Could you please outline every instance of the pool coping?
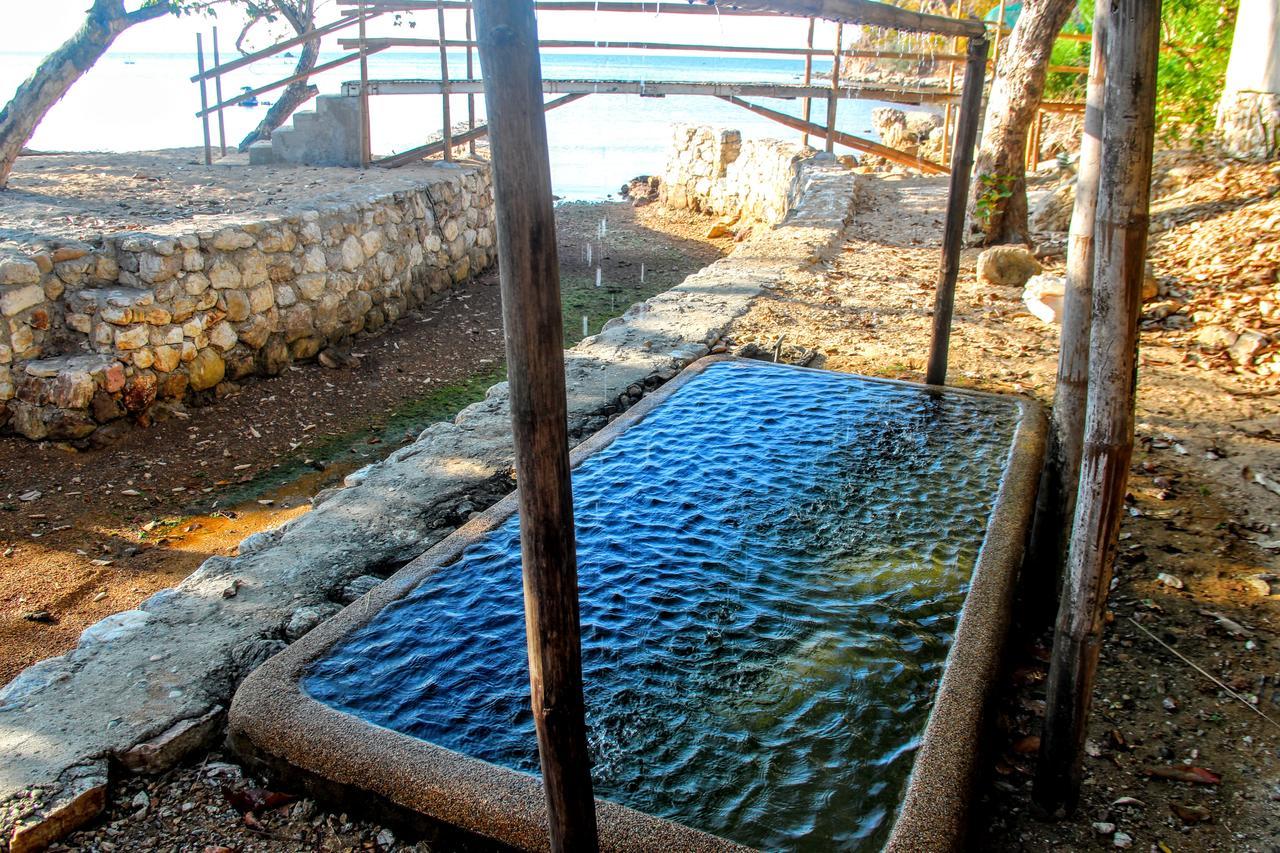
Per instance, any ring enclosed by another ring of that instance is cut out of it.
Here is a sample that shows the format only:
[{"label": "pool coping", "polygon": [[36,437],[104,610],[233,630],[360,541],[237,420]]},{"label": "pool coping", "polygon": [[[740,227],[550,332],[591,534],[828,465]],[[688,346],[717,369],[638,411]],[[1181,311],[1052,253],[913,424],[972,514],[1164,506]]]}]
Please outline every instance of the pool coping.
[{"label": "pool coping", "polygon": [[[381,814],[430,834],[444,833],[465,848],[477,841],[502,848],[549,850],[544,796],[539,778],[485,762],[362,720],[321,703],[302,690],[306,670],[340,640],[375,618],[385,606],[409,593],[431,573],[455,561],[463,551],[518,511],[518,493],[510,494],[253,672],[238,689],[228,713],[229,739],[234,750],[254,766],[275,774],[290,773],[316,794],[373,804]],[[962,845],[985,714],[1009,622],[1014,586],[1031,520],[1047,424],[1041,406],[1026,398],[948,387],[944,392],[995,397],[1018,405],[1019,418],[966,598],[899,813],[885,850],[950,851]],[[636,853],[657,849],[689,851],[747,851],[749,847],[597,797],[600,850]],[[744,359],[711,355],[692,364],[570,452],[574,467],[611,443],[711,364]],[[865,376],[870,381],[924,390],[927,385]]]}]

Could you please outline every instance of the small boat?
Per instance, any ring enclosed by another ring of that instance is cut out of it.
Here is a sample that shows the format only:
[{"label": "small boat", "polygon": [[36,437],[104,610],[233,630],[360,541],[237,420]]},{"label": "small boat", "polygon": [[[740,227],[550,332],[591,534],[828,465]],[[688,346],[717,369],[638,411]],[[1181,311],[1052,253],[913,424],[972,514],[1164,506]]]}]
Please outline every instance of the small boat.
[{"label": "small boat", "polygon": [[[259,105],[259,102],[256,96],[251,95],[238,102],[238,105],[244,107],[255,107]],[[241,87],[243,92],[248,93],[252,92],[252,88],[248,86]]]}]

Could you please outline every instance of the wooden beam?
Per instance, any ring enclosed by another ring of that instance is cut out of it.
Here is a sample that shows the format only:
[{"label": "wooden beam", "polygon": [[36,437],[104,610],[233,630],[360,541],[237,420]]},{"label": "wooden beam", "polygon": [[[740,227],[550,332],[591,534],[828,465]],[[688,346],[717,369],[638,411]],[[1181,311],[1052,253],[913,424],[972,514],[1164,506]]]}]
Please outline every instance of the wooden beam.
[{"label": "wooden beam", "polygon": [[[299,44],[336,32],[358,22],[362,15],[350,14],[329,24],[303,34],[282,41],[262,50],[245,55],[224,65],[216,66],[190,78],[192,82],[197,82],[201,79],[207,79],[233,71],[259,60],[279,53]],[[366,20],[380,14],[380,12],[373,12],[363,16]]]},{"label": "wooden beam", "polygon": [[[541,88],[545,94],[630,94],[654,97],[673,95],[698,95],[794,99],[806,97],[825,99],[833,91],[827,86],[793,84],[718,82],[543,79]],[[925,104],[942,104],[958,99],[942,90],[926,89],[893,89],[860,85],[852,86],[844,85],[834,92],[837,98],[875,100],[914,105]],[[374,95],[439,94],[443,90],[442,81],[429,79],[411,80],[399,79],[383,80],[370,80],[370,92]],[[450,81],[450,90],[455,93],[484,93],[484,87],[480,80],[459,80]],[[354,97],[359,91],[357,82],[343,83],[343,93]]]},{"label": "wooden beam", "polygon": [[371,130],[371,119],[369,99],[368,74],[368,60],[369,50],[366,38],[366,23],[365,8],[362,4],[359,8],[360,15],[358,48],[360,79],[359,106],[360,132],[360,167],[365,170],[372,161]]},{"label": "wooden beam", "polygon": [[841,63],[841,51],[843,36],[843,24],[837,22],[835,44],[833,50],[833,64],[831,74],[831,93],[827,100],[827,114],[826,118],[827,132],[825,140],[825,151],[829,153],[834,152],[834,134],[836,130],[838,97],[834,94],[840,89]]},{"label": "wooden beam", "polygon": [[[835,142],[850,148],[878,156],[907,167],[917,169],[927,174],[946,174],[948,171],[946,167],[927,159],[906,153],[878,143],[835,130],[832,134]],[[723,100],[775,121],[787,127],[817,136],[827,136],[828,128],[731,96],[719,96]]]},{"label": "wooden beam", "polygon": [[199,31],[196,35],[199,88],[200,90],[201,111],[197,114],[202,120],[204,156],[205,165],[210,166],[212,162],[209,116],[206,81],[204,76],[205,68],[202,35]]},{"label": "wooden beam", "polygon": [[[466,48],[466,71],[468,79],[474,77],[473,52],[473,0],[466,0],[465,21],[465,37],[468,44]],[[467,94],[468,116],[468,132],[474,132],[476,128],[475,94]],[[476,157],[476,139],[468,139],[469,153],[472,157]]]},{"label": "wooden beam", "polygon": [[1156,72],[1159,49],[1161,3],[1157,0],[1111,0],[1107,43],[1102,152],[1095,223],[1093,304],[1086,417],[1077,505],[1070,540],[1066,582],[1056,625],[1034,799],[1050,815],[1066,815],[1078,805],[1084,742],[1098,657],[1103,637],[1104,620],[1133,447],[1138,328],[1149,221],[1150,182],[1152,166]]},{"label": "wooden beam", "polygon": [[[418,161],[442,152],[445,145],[443,139],[373,161],[376,166],[394,168]],[[465,133],[453,138],[452,145],[468,144],[474,144],[475,141],[488,135],[488,125],[480,125],[469,130]],[[568,94],[545,103],[543,109],[544,113],[586,97],[586,94]]]},{"label": "wooden beam", "polygon": [[[812,81],[812,66],[815,23],[815,19],[811,17],[808,21],[805,58],[804,63],[803,86],[809,86]],[[802,111],[802,119],[806,122],[810,122],[812,101],[810,97],[804,97]],[[809,140],[809,134],[805,131],[802,135],[802,145],[808,148]]]},{"label": "wooden beam", "polygon": [[[226,157],[226,142],[224,110],[220,107],[217,111],[220,157]],[[213,62],[215,69],[220,65],[219,50],[218,27],[212,26],[212,42]],[[220,103],[223,97],[222,93],[221,74],[214,74],[215,90],[215,99]]]},{"label": "wooden beam", "polygon": [[[821,18],[835,22],[881,27],[905,31],[932,33],[948,36],[975,37],[985,35],[985,25],[980,21],[919,13],[869,0],[736,0],[730,5],[707,5],[672,2],[621,2],[606,0],[541,0],[534,4],[537,12],[627,12],[651,15],[666,14],[761,17],[780,15]],[[369,5],[381,12],[410,11],[434,9],[434,0],[379,0]],[[447,10],[465,8],[461,0],[446,3]],[[355,0],[339,0],[338,6],[352,6]]]},{"label": "wooden beam", "polygon": [[1050,427],[1029,548],[1024,588],[1033,624],[1050,625],[1056,613],[1077,495],[1087,400],[1089,343],[1092,320],[1094,230],[1101,159],[1106,66],[1107,3],[1095,6],[1090,72],[1083,135],[1081,141],[1067,251],[1066,278],[1061,321],[1060,345]]},{"label": "wooden beam", "polygon": [[[316,66],[309,71],[294,75],[256,88],[233,97],[211,107],[202,107],[201,111],[196,113],[197,118],[221,107],[231,106],[258,95],[287,85],[291,83],[351,62],[361,58],[360,52],[355,52]],[[352,94],[359,96],[359,83],[344,83],[344,87],[351,86],[357,87]],[[364,54],[368,56],[378,52],[384,48],[371,48]]]},{"label": "wooden beam", "polygon": [[440,64],[440,78],[442,82],[442,138],[444,145],[442,152],[443,159],[447,162],[452,160],[452,129],[450,103],[450,97],[451,93],[446,44],[445,15],[443,5],[443,0],[437,0],[436,5],[438,28],[438,37]]},{"label": "wooden beam", "polygon": [[476,21],[490,132],[499,270],[507,354],[509,394],[517,473],[526,624],[532,705],[547,804],[551,851],[597,851],[599,846],[585,725],[580,638],[579,605],[568,439],[562,316],[555,224],[534,9],[530,0],[486,0],[476,5]]},{"label": "wooden beam", "polygon": [[969,39],[967,50],[968,59],[962,84],[962,99],[958,118],[954,158],[951,171],[941,259],[933,316],[931,346],[925,381],[932,385],[944,385],[946,378],[956,282],[958,278],[966,210],[978,130],[981,117],[984,81],[989,44],[985,38]]}]

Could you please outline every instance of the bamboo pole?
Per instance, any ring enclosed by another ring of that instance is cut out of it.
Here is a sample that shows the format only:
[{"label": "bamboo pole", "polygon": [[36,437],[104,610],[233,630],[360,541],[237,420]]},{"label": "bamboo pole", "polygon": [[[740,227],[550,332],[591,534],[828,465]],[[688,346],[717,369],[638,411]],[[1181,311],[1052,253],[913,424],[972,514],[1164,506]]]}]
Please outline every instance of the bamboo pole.
[{"label": "bamboo pole", "polygon": [[[952,148],[951,141],[951,134],[953,122],[953,105],[948,101],[945,107],[941,156],[941,162],[946,165],[950,165],[949,156]],[[953,95],[955,90],[955,63],[949,63],[947,90],[947,95]],[[953,53],[957,50],[956,40],[953,38],[951,48]]]},{"label": "bamboo pole", "polygon": [[1059,356],[1049,435],[1029,550],[1028,571],[1024,586],[1031,621],[1039,625],[1051,622],[1057,607],[1063,567],[1066,561],[1070,524],[1075,511],[1085,419],[1092,306],[1095,219],[1102,148],[1108,17],[1107,4],[1099,3],[1095,9],[1087,101],[1069,234]]},{"label": "bamboo pole", "polygon": [[[806,45],[807,52],[805,53],[803,83],[806,87],[811,84],[812,72],[812,58],[815,24],[815,18],[809,17],[808,22]],[[803,100],[802,111],[802,119],[808,123],[811,119],[812,98],[806,96]],[[802,136],[802,146],[808,147],[809,141],[809,135],[806,131]]]},{"label": "bamboo pole", "polygon": [[1006,0],[1000,0],[998,10],[998,16],[993,45],[991,60],[993,67],[993,71],[997,69],[999,60],[1002,37],[1005,30],[1004,24],[1006,13]]},{"label": "bamboo pole", "polygon": [[[472,46],[473,34],[473,0],[467,0],[467,6],[465,12],[465,34],[468,44],[466,48],[466,71],[468,79],[474,79],[473,50]],[[476,129],[475,94],[468,92],[467,99],[468,121],[468,132],[473,134]],[[476,145],[475,136],[468,141],[470,156],[474,158],[476,154]]]},{"label": "bamboo pole", "polygon": [[[197,116],[215,112],[219,106],[225,107],[237,104],[247,99],[284,86],[356,60],[361,57],[358,51],[318,65],[308,71],[298,73],[229,98],[221,103],[196,113]],[[366,55],[372,55],[386,48],[375,45],[366,51]]]},{"label": "bamboo pole", "polygon": [[954,308],[955,285],[958,278],[966,208],[981,111],[988,46],[986,38],[969,39],[967,49],[968,59],[962,83],[962,95],[956,134],[956,145],[950,177],[940,268],[934,308],[931,344],[925,382],[934,385],[944,385],[946,378],[951,324]]},{"label": "bamboo pole", "polygon": [[[223,109],[220,105],[223,99],[220,72],[214,76],[215,88],[215,97],[218,104],[217,112],[220,153],[221,158],[226,156],[226,144],[225,125]],[[218,30],[216,26],[212,26],[212,35],[213,63],[216,70],[220,65]]]},{"label": "bamboo pole", "polygon": [[371,127],[369,101],[368,46],[366,42],[366,21],[364,4],[362,1],[358,10],[360,16],[358,29],[360,84],[359,104],[360,108],[360,167],[365,170],[372,160],[371,141]]},{"label": "bamboo pole", "polygon": [[1047,704],[1034,794],[1036,802],[1049,814],[1060,815],[1073,811],[1078,802],[1086,728],[1133,445],[1138,328],[1149,221],[1156,73],[1160,31],[1160,0],[1112,0],[1107,45],[1102,154],[1095,222],[1093,312],[1089,358],[1089,379],[1081,470],[1062,604],[1059,609],[1047,689]]},{"label": "bamboo pole", "polygon": [[443,160],[452,161],[452,129],[451,124],[449,75],[447,55],[444,7],[441,0],[437,0],[436,6],[438,26],[438,34],[442,90],[442,120],[443,124],[442,139],[444,143],[443,152]]},{"label": "bamboo pole", "polygon": [[[202,74],[191,77],[191,82],[198,82],[201,78],[208,79],[217,74],[224,75],[259,60],[279,53],[304,42],[336,32],[358,22],[358,15],[350,14],[332,23],[275,44],[270,47],[257,52],[245,55],[222,66],[208,69]],[[371,19],[382,13],[373,10],[367,17]]]},{"label": "bamboo pole", "polygon": [[199,86],[200,90],[201,109],[200,116],[202,121],[205,165],[210,166],[212,162],[210,127],[208,115],[207,90],[206,83],[203,75],[205,70],[202,34],[197,32],[196,36],[197,50],[197,59],[200,76]]},{"label": "bamboo pole", "polygon": [[831,153],[834,149],[834,135],[836,126],[838,98],[836,94],[839,88],[842,40],[843,36],[843,24],[837,22],[835,45],[833,51],[833,63],[831,75],[831,92],[827,100],[827,118],[826,122],[827,132],[825,142],[825,151]]},{"label": "bamboo pole", "polygon": [[480,62],[486,85],[498,243],[499,269],[507,353],[509,393],[517,472],[526,624],[532,704],[549,821],[551,851],[596,851],[598,845],[583,701],[578,590],[570,472],[558,260],[535,16],[531,0],[486,0],[476,6]]}]

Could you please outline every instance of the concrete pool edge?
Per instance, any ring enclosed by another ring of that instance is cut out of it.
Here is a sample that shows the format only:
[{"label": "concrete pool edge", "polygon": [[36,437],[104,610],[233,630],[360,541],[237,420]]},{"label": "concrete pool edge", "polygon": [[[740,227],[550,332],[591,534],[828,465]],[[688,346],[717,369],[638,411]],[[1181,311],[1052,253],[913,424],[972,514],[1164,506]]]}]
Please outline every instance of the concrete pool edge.
[{"label": "concrete pool edge", "polygon": [[[338,641],[375,618],[385,606],[409,593],[431,573],[457,559],[463,550],[503,523],[518,507],[513,493],[252,673],[237,692],[229,712],[229,735],[233,748],[250,763],[269,771],[296,773],[312,791],[376,799],[404,823],[435,828],[442,824],[462,829],[463,835],[524,849],[547,850],[545,809],[541,784],[535,777],[490,764],[358,719],[315,700],[301,688],[306,670]],[[954,849],[961,841],[968,801],[967,786],[975,768],[976,739],[981,732],[982,709],[969,707],[977,695],[985,708],[986,686],[970,682],[981,672],[990,684],[1009,617],[1009,603],[1034,500],[1045,421],[1039,407],[1027,399],[1002,397],[1018,406],[1019,420],[947,664],[890,844],[895,849]],[[663,849],[697,851],[749,849],[732,842],[598,798],[597,807],[602,849],[624,851]],[[716,355],[699,360],[572,451],[575,466],[616,439],[709,365],[738,359]],[[867,380],[924,390],[917,384],[863,377]],[[999,396],[948,387],[947,393]],[[1005,540],[993,545],[993,531]]]}]

